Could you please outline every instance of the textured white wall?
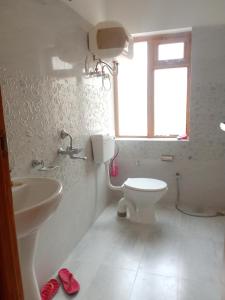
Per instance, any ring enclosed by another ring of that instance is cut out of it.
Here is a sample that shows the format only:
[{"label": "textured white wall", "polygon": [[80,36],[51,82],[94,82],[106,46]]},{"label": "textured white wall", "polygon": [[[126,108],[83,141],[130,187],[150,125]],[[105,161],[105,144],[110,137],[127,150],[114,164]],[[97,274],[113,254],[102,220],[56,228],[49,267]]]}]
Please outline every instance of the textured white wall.
[{"label": "textured white wall", "polygon": [[119,21],[132,33],[155,31],[169,29],[173,29],[185,27],[189,27],[202,25],[225,24],[225,1],[221,0],[169,0],[171,1],[163,0],[119,0],[106,0],[106,5],[107,19],[111,19]]},{"label": "textured white wall", "polygon": [[[57,178],[62,181],[64,188],[64,194],[63,199],[56,213],[42,228],[37,252],[36,267],[39,284],[47,280],[58,268],[107,203],[107,192],[104,168],[98,168],[93,164],[89,135],[101,131],[109,131],[111,95],[101,89],[101,79],[91,80],[85,79],[82,72],[87,51],[86,31],[89,26],[79,15],[59,1],[13,0],[0,1],[0,84],[2,88],[11,166],[13,176],[48,176]],[[85,147],[84,154],[88,155],[88,161],[71,160],[67,158],[57,156],[57,149],[69,143],[68,139],[62,142],[59,137],[59,132],[63,128],[71,133],[74,138],[75,146]],[[32,159],[44,160],[48,164],[53,164],[61,166],[55,171],[45,173],[32,170],[30,165]],[[71,63],[68,70],[64,62],[60,63],[61,70],[55,70],[52,63],[52,57],[57,57],[63,61]]]},{"label": "textured white wall", "polygon": [[106,13],[105,0],[71,0],[73,1],[65,0],[61,0],[68,5],[78,13],[90,23],[94,25],[97,23],[106,19]]},{"label": "textured white wall", "polygon": [[[115,183],[120,183],[128,177],[153,177],[165,180],[169,185],[169,190],[164,200],[174,202],[176,197],[175,173],[180,172],[182,176],[181,181],[181,199],[182,203],[196,209],[200,209],[209,207],[225,209],[225,133],[220,130],[219,123],[225,119],[225,25],[220,26],[200,27],[193,29],[192,54],[192,91],[190,107],[191,124],[191,134],[189,142],[175,141],[119,141],[120,151],[120,176],[115,179]],[[161,154],[170,154],[175,156],[174,162],[169,163],[160,161]]]}]

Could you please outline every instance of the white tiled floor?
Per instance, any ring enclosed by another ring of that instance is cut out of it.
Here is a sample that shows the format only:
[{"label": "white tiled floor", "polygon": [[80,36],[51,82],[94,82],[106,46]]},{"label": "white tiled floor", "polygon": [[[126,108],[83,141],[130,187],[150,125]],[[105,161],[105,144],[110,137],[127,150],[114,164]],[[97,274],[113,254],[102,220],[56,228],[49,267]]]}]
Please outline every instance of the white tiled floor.
[{"label": "white tiled floor", "polygon": [[[63,266],[69,268],[75,275],[81,285],[80,293],[73,298],[77,300],[204,300],[225,300],[224,250],[225,217],[214,218],[196,218],[187,216],[178,212],[173,208],[158,207],[157,212],[158,223],[154,226],[133,224],[126,220],[120,220],[116,218],[116,208],[114,204],[107,208],[80,242]],[[59,300],[70,299],[61,289],[54,299]]]}]

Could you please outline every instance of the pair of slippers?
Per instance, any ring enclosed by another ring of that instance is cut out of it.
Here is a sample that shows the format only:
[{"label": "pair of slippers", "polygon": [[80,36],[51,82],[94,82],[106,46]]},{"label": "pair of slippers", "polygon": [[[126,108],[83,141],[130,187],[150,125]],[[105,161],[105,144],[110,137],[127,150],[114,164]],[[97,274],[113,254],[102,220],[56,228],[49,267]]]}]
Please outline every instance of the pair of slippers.
[{"label": "pair of slippers", "polygon": [[[75,279],[73,275],[68,269],[64,268],[58,272],[58,276],[61,282],[65,292],[69,295],[71,295],[75,294],[80,291],[80,287],[79,282]],[[55,279],[51,279],[42,287],[41,292],[41,299],[44,300],[50,300],[54,297],[58,290],[60,286],[59,282]]]}]

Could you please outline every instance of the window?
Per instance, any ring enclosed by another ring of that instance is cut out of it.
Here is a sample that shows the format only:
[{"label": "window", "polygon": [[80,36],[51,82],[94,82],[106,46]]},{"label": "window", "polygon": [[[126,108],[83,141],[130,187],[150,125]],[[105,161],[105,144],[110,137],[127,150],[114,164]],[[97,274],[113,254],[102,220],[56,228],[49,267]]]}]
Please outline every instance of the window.
[{"label": "window", "polygon": [[149,138],[187,136],[189,135],[189,108],[190,82],[190,64],[191,32],[175,34],[143,37],[134,38],[134,55],[132,60],[122,57],[118,60],[119,64],[119,74],[114,78],[115,114],[115,129],[117,137],[144,137]]}]

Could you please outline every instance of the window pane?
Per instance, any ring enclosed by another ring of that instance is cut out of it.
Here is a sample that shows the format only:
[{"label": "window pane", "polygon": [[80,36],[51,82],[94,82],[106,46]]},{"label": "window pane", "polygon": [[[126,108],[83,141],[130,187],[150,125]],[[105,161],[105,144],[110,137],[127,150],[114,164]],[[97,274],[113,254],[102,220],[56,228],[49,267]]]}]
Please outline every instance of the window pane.
[{"label": "window pane", "polygon": [[118,87],[118,107],[119,129],[119,136],[147,136],[147,42],[140,42],[134,44],[134,55],[132,60],[124,58],[119,59]]},{"label": "window pane", "polygon": [[168,60],[179,59],[183,59],[184,57],[184,42],[180,42],[178,43],[160,44],[158,47],[158,60]]},{"label": "window pane", "polygon": [[171,68],[169,69],[163,69],[155,70],[154,75],[154,121],[155,135],[181,135],[186,134],[186,115],[187,93],[187,77],[188,75],[187,68]]}]

